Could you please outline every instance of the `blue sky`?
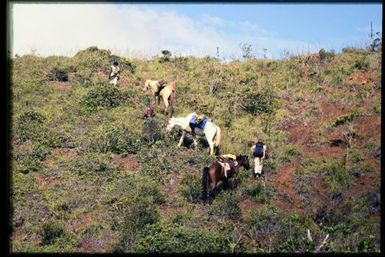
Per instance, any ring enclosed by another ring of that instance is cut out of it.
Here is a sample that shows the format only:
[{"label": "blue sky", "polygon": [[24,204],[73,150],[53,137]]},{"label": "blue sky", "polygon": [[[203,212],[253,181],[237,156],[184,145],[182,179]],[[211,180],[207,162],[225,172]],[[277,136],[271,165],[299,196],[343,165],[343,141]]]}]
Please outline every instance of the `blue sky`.
[{"label": "blue sky", "polygon": [[[185,4],[174,4],[49,4],[16,4],[13,8],[13,53],[23,54],[34,50],[42,55],[70,55],[91,45],[113,50],[116,54],[141,57],[150,57],[160,53],[161,49],[167,49],[178,55],[216,55],[216,47],[220,48],[220,57],[224,59],[240,58],[241,53],[239,43],[251,44],[254,56],[261,57],[265,47],[269,58],[280,58],[284,50],[294,54],[315,52],[322,48],[339,52],[344,47],[352,46],[359,47],[364,45],[369,41],[370,24],[372,20],[374,32],[382,31],[382,4]],[[57,33],[58,28],[66,29],[67,38]]]}]

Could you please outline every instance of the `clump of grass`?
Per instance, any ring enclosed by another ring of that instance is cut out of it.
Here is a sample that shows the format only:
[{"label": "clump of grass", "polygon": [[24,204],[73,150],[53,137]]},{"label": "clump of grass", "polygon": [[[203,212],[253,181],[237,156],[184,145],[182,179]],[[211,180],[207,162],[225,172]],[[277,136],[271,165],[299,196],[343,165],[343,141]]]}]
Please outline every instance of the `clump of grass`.
[{"label": "clump of grass", "polygon": [[114,87],[106,86],[98,86],[90,90],[87,94],[83,96],[80,103],[84,106],[86,110],[91,111],[95,111],[104,108],[110,109],[118,106],[122,104],[128,100],[127,94]]}]

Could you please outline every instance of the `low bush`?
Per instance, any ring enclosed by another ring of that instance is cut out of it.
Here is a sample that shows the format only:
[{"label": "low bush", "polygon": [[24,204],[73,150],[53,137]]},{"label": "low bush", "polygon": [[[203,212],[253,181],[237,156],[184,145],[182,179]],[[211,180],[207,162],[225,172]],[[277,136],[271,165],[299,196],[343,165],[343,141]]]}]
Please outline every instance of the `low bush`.
[{"label": "low bush", "polygon": [[101,131],[96,131],[93,135],[90,143],[88,147],[89,150],[92,151],[104,153],[111,152],[118,154],[136,154],[141,148],[140,136],[130,130],[127,126],[123,125],[111,125],[113,126],[108,126],[100,132]]},{"label": "low bush", "polygon": [[43,144],[50,144],[51,139],[50,137],[48,128],[45,123],[46,119],[42,114],[34,111],[27,111],[22,114],[16,118],[15,131],[15,138],[17,143],[22,143],[28,140],[33,140],[39,142]]},{"label": "low bush", "polygon": [[353,65],[354,68],[358,70],[364,70],[364,71],[368,70],[368,69],[370,65],[370,64],[366,57],[364,56],[362,56],[357,59],[356,59],[354,64]]},{"label": "low bush", "polygon": [[143,137],[147,142],[151,143],[155,142],[160,139],[162,138],[161,130],[156,120],[154,119],[146,119],[143,126],[142,133]]},{"label": "low bush", "polygon": [[49,81],[55,81],[64,82],[68,81],[68,76],[67,72],[56,67],[55,68],[51,70],[47,77]]},{"label": "low bush", "polygon": [[58,222],[54,221],[49,221],[42,224],[42,229],[41,234],[43,238],[43,242],[45,245],[50,244],[56,239],[63,235],[64,233],[64,228],[62,224]]},{"label": "low bush", "polygon": [[90,111],[94,111],[98,110],[102,108],[113,108],[123,104],[128,98],[127,94],[114,87],[106,86],[98,86],[92,89],[85,95],[81,99],[81,105],[85,107],[86,110]]},{"label": "low bush", "polygon": [[202,190],[201,181],[201,177],[190,174],[186,174],[183,178],[181,182],[182,188],[178,190],[186,200],[192,203],[196,203],[200,202],[201,198]]},{"label": "low bush", "polygon": [[89,174],[98,175],[106,175],[114,172],[118,170],[118,165],[111,162],[111,158],[109,154],[100,154],[102,153],[97,154],[89,152],[86,152],[81,154],[72,162],[70,166],[70,170],[80,175],[85,175]]},{"label": "low bush", "polygon": [[208,214],[211,216],[231,219],[232,220],[240,220],[241,218],[241,210],[239,207],[239,203],[241,199],[236,193],[237,192],[229,191],[223,191],[217,196],[212,204],[209,208]]},{"label": "low bush", "polygon": [[246,94],[243,100],[244,106],[243,104],[245,111],[246,111],[254,115],[265,113],[268,114],[274,113],[280,106],[280,103],[276,94],[272,89],[268,88],[264,89],[259,92],[250,92]]},{"label": "low bush", "polygon": [[198,228],[191,228],[183,226],[175,226],[175,224],[165,223],[158,223],[146,227],[134,244],[131,252],[140,253],[216,253],[223,253],[227,251],[226,241],[225,236],[214,230],[209,230]]}]

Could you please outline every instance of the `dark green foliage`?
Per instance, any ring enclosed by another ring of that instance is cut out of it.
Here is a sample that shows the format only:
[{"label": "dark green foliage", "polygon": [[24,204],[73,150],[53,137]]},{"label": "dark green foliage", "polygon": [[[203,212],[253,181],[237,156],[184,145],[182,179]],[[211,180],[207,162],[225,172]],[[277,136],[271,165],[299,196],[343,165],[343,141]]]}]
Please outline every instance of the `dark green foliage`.
[{"label": "dark green foliage", "polygon": [[167,223],[158,223],[147,227],[146,227],[134,245],[132,251],[139,253],[219,253],[226,252],[226,242],[225,237],[216,231],[197,228],[190,228],[183,226]]},{"label": "dark green foliage", "polygon": [[131,247],[134,242],[138,232],[142,230],[147,224],[153,224],[159,220],[159,214],[155,206],[145,198],[138,197],[131,200],[129,206],[125,208],[124,213],[124,223],[122,229],[122,234],[120,238],[119,243],[115,248],[115,252],[122,252],[126,251],[131,248]]},{"label": "dark green foliage", "polygon": [[355,62],[353,66],[355,69],[362,70],[368,70],[369,66],[369,63],[365,56],[362,56],[358,58]]},{"label": "dark green foliage", "polygon": [[321,166],[320,169],[322,175],[328,187],[329,191],[331,194],[336,193],[338,193],[346,189],[351,185],[352,179],[349,173],[349,172],[348,168],[344,165],[344,163],[338,160],[330,160],[330,161]]},{"label": "dark green foliage", "polygon": [[145,119],[143,128],[142,133],[143,137],[146,141],[151,143],[161,139],[161,135],[162,136],[160,127],[159,127],[157,122],[155,119],[149,118],[150,119]]},{"label": "dark green foliage", "polygon": [[342,116],[337,119],[332,126],[332,127],[336,127],[340,125],[342,125],[351,121],[360,114],[357,112],[352,112],[351,114]]},{"label": "dark green foliage", "polygon": [[252,199],[254,201],[258,203],[264,203],[272,196],[270,195],[269,195],[263,184],[263,182],[259,181],[256,183],[254,183],[246,187],[244,191],[246,195],[250,196]]},{"label": "dark green foliage", "polygon": [[55,68],[51,70],[47,77],[48,77],[48,80],[53,81],[57,81],[64,82],[68,81],[68,75],[66,71],[60,69],[55,67]]},{"label": "dark green foliage", "polygon": [[181,182],[182,187],[183,186],[180,190],[181,193],[189,202],[196,203],[200,202],[200,198],[202,193],[201,178],[197,176],[190,174],[186,174],[183,178]]},{"label": "dark green foliage", "polygon": [[44,144],[38,142],[36,143],[32,141],[28,141],[15,149],[12,154],[13,159],[17,162],[17,166],[19,171],[24,174],[31,172],[37,172],[41,170],[42,166],[41,162],[45,160],[47,156],[50,153],[51,149]]},{"label": "dark green foliage", "polygon": [[334,50],[328,51],[327,52],[324,48],[320,49],[319,54],[320,62],[323,63],[330,62],[335,56]]},{"label": "dark green foliage", "polygon": [[89,146],[89,150],[103,153],[112,152],[118,154],[136,153],[140,150],[141,144],[139,135],[131,131],[127,126],[123,125],[108,126],[106,129],[104,129],[102,133],[98,133],[94,135]]},{"label": "dark green foliage", "polygon": [[259,92],[248,92],[244,97],[244,109],[248,112],[254,115],[263,114],[261,113],[271,114],[275,112],[279,107],[280,106],[278,98],[276,94],[272,89],[268,88],[264,89]]},{"label": "dark green foliage", "polygon": [[302,155],[302,154],[296,147],[292,146],[286,146],[284,150],[284,152],[282,156],[280,157],[280,161],[285,162],[289,162],[293,160],[295,158]]},{"label": "dark green foliage", "polygon": [[64,234],[64,230],[63,225],[55,221],[49,221],[42,224],[42,232],[43,242],[45,245],[50,244],[56,239],[63,235]]},{"label": "dark green foliage", "polygon": [[106,175],[115,171],[117,171],[117,166],[111,163],[109,155],[103,154],[88,153],[84,153],[84,154],[78,156],[78,157],[73,163],[70,167],[70,170],[80,175],[94,174],[95,175]]},{"label": "dark green foliage", "polygon": [[208,212],[210,216],[214,216],[219,217],[231,219],[233,220],[237,220],[241,219],[241,211],[239,207],[240,198],[235,192],[231,191],[223,191],[216,197],[212,205],[210,205],[209,212]]},{"label": "dark green foliage", "polygon": [[275,246],[277,252],[314,252],[316,246],[314,241],[312,241],[308,240],[307,235],[307,228],[311,231],[312,236],[315,241],[318,238],[324,238],[323,233],[320,233],[315,223],[309,218],[296,213],[292,213],[294,214],[284,215],[280,221],[280,225],[277,230],[277,236],[275,239]]},{"label": "dark green foliage", "polygon": [[81,104],[89,111],[93,111],[97,110],[101,108],[113,108],[118,106],[124,103],[128,98],[127,94],[114,87],[106,86],[98,86],[98,87],[90,90],[87,94],[83,96],[81,100]]},{"label": "dark green foliage", "polygon": [[159,59],[160,64],[161,63],[168,62],[170,61],[170,58],[172,54],[169,50],[162,50],[161,52],[163,56]]},{"label": "dark green foliage", "polygon": [[153,179],[157,181],[161,181],[165,179],[167,174],[171,173],[172,169],[171,163],[167,157],[170,153],[164,149],[158,148],[155,145],[149,149],[143,149],[138,153],[139,161],[141,164],[143,169],[143,173],[149,176]]},{"label": "dark green foliage", "polygon": [[28,111],[26,112],[25,112],[16,119],[15,130],[15,136],[17,141],[20,142],[24,142],[29,139],[38,139],[44,136],[44,135],[47,131],[47,129],[45,125],[45,117],[41,114],[37,112],[33,111]]},{"label": "dark green foliage", "polygon": [[111,50],[106,50],[98,49],[95,45],[84,50],[78,52],[74,57],[74,61],[76,65],[76,69],[78,70],[89,69],[93,72],[105,69],[105,68],[110,66],[109,58],[111,54]]}]

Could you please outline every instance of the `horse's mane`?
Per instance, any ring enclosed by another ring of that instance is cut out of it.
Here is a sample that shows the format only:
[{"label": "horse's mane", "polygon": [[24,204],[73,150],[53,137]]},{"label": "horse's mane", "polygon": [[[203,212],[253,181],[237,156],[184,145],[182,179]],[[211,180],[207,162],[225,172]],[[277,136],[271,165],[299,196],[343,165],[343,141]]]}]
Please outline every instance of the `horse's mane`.
[{"label": "horse's mane", "polygon": [[186,116],[184,117],[173,117],[169,120],[175,125],[173,126],[177,125],[182,126],[182,127],[186,125],[190,120],[192,115],[196,115],[196,113],[191,113]]}]

